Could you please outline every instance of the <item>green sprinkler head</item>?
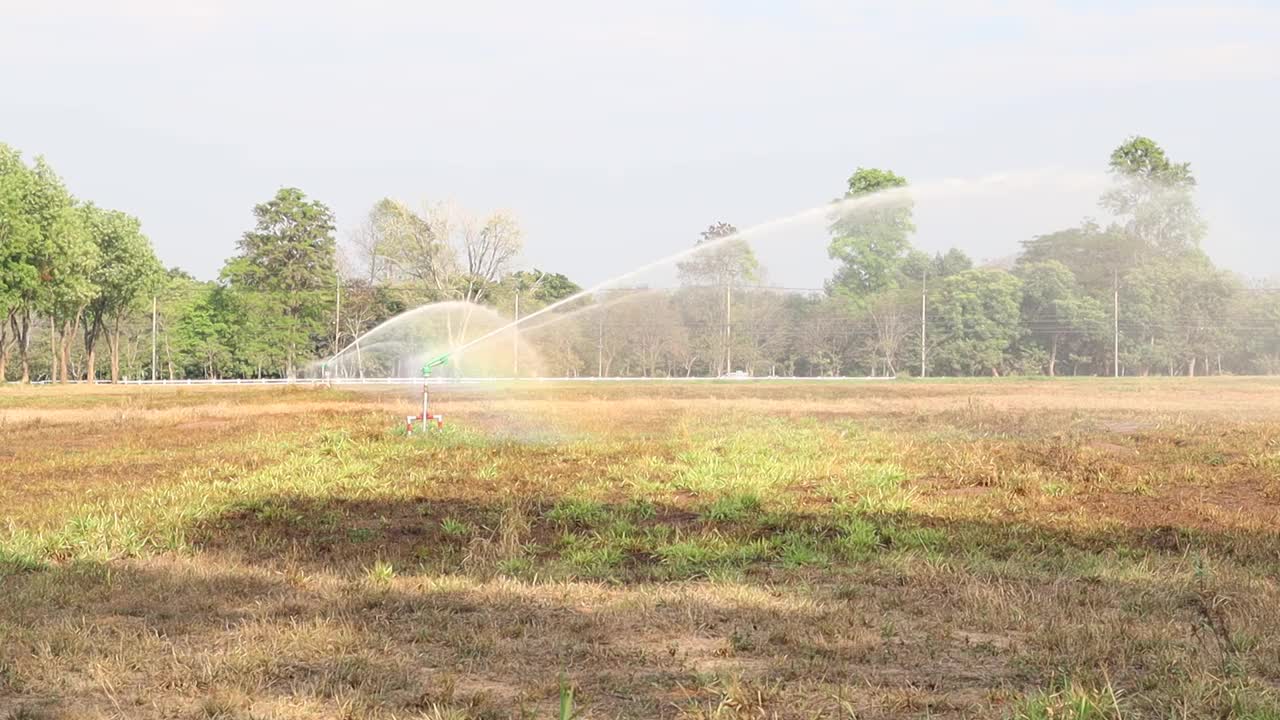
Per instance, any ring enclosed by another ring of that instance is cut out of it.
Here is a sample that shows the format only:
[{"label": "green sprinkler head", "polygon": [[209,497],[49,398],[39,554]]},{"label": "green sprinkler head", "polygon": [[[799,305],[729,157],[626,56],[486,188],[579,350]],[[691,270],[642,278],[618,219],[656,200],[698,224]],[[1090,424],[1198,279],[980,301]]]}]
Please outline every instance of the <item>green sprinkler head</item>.
[{"label": "green sprinkler head", "polygon": [[444,354],[428,361],[423,367],[422,370],[424,377],[429,377],[433,368],[437,367],[446,363],[449,358],[449,354]]}]

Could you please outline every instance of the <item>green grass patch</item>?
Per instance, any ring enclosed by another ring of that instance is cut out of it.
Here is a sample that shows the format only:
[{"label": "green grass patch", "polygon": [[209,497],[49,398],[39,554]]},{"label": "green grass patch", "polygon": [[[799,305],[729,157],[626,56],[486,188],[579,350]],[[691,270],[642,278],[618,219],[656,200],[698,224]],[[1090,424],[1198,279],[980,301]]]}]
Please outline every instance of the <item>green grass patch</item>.
[{"label": "green grass patch", "polygon": [[609,512],[605,505],[594,500],[570,498],[559,501],[545,513],[545,519],[550,522],[563,527],[578,527],[589,528],[603,523],[609,516]]},{"label": "green grass patch", "polygon": [[453,517],[446,517],[440,522],[441,531],[446,535],[450,537],[459,539],[467,537],[472,533],[472,528],[467,522]]},{"label": "green grass patch", "polygon": [[753,493],[735,493],[717,499],[703,509],[701,516],[708,520],[720,522],[733,521],[740,521],[759,512],[762,504],[760,497]]},{"label": "green grass patch", "polygon": [[682,539],[658,546],[653,551],[666,574],[673,578],[689,578],[707,575],[717,570],[740,569],[752,563],[768,559],[776,555],[772,543],[765,539],[743,540],[716,535],[705,535]]},{"label": "green grass patch", "polygon": [[1090,690],[1075,684],[1070,684],[1058,690],[1038,694],[1021,702],[1012,715],[1013,720],[1121,720],[1122,716],[1115,694],[1108,690]]}]

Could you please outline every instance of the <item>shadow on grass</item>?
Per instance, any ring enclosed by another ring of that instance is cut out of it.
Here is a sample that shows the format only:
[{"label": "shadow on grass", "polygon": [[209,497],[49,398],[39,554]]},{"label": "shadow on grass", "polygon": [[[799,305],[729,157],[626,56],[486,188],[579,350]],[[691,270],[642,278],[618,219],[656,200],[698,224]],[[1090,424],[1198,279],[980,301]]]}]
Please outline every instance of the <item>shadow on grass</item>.
[{"label": "shadow on grass", "polygon": [[[1176,707],[1203,708],[1202,717],[1261,717],[1232,712],[1239,697],[1263,698],[1280,677],[1274,585],[1222,590],[1207,570],[1188,562],[1185,574],[1140,566],[1203,554],[1249,572],[1274,570],[1280,538],[1260,533],[1190,533],[1176,529],[1081,531],[916,516],[777,511],[746,501],[710,508],[550,497],[479,503],[464,498],[384,500],[279,496],[248,503],[188,529],[192,554],[106,564],[81,563],[0,577],[7,603],[0,612],[0,719],[28,707],[51,718],[110,713],[126,703],[136,717],[252,717],[291,706],[304,716],[415,717],[450,708],[467,717],[551,716],[564,671],[588,715],[615,717],[707,717],[728,706],[740,717],[907,716],[1007,715],[1018,699],[1068,678],[1088,685],[1115,684],[1134,716],[1165,716]],[[1231,592],[1231,612],[1213,608]]]},{"label": "shadow on grass", "polygon": [[[393,501],[299,496],[278,496],[241,504],[232,511],[192,527],[187,536],[203,552],[225,553],[254,562],[286,562],[311,568],[350,570],[383,561],[405,569],[424,564],[435,570],[465,570],[459,564],[487,541],[526,550],[531,561],[551,561],[581,543],[618,546],[628,560],[616,580],[686,579],[645,570],[669,557],[653,551],[678,542],[714,541],[731,544],[790,541],[813,544],[826,562],[793,562],[790,566],[855,564],[892,551],[917,551],[922,557],[941,562],[1014,561],[1047,573],[1071,571],[1067,564],[1086,556],[1103,554],[1130,561],[1203,555],[1269,573],[1280,567],[1280,533],[1245,530],[1209,531],[1166,526],[1101,529],[1076,529],[999,521],[956,520],[909,512],[876,514],[835,506],[828,512],[763,509],[755,498],[727,498],[698,507],[642,501],[607,503],[563,497],[530,498],[484,503],[464,498],[426,497]],[[744,557],[743,567],[778,565],[776,552]]]}]

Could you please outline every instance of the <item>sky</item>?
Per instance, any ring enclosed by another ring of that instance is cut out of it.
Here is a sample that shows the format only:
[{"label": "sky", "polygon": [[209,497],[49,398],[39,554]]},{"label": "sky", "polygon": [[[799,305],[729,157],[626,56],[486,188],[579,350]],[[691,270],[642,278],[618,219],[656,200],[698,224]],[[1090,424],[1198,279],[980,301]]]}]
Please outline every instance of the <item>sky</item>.
[{"label": "sky", "polygon": [[[1219,264],[1253,277],[1280,277],[1280,204],[1274,200],[1274,168],[1280,165],[1280,2],[854,1],[823,0],[608,3],[581,1],[506,2],[226,0],[0,0],[0,141],[49,159],[76,195],[138,216],[164,263],[212,279],[252,222],[251,207],[290,185],[333,208],[343,240],[382,196],[416,203],[449,200],[480,212],[508,209],[525,228],[523,264],[560,272],[588,285],[682,249],[716,220],[747,228],[830,201],[856,167],[885,167],[935,191],[917,202],[918,245],[932,251],[958,245],[979,260],[1008,257],[1023,239],[1099,215],[1095,199],[1110,150],[1135,133],[1157,139],[1175,160],[1191,162],[1210,233],[1204,247]],[[821,223],[807,223],[762,251],[772,282],[815,288],[829,272]]]}]

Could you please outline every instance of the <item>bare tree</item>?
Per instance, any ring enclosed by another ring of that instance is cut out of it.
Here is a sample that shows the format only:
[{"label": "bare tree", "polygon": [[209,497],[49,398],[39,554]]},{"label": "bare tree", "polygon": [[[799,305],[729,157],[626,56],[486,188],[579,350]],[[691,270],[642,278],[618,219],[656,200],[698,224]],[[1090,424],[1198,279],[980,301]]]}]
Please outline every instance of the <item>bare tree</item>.
[{"label": "bare tree", "polygon": [[751,375],[761,374],[764,369],[772,371],[779,355],[784,349],[787,329],[791,326],[786,316],[787,309],[782,294],[774,290],[746,288],[734,295],[736,327],[733,337],[733,356],[741,361],[743,368]]},{"label": "bare tree", "polygon": [[882,362],[886,375],[896,375],[896,361],[899,357],[906,341],[918,323],[913,323],[913,311],[909,311],[897,293],[886,293],[878,296],[868,305],[867,312],[875,333],[873,346],[878,365]]},{"label": "bare tree", "polygon": [[843,372],[854,335],[850,329],[850,318],[841,304],[830,300],[810,304],[801,320],[797,339],[797,350],[809,363],[811,372],[828,376],[837,376]]},{"label": "bare tree", "polygon": [[363,275],[374,281],[416,287],[430,299],[441,300],[452,299],[478,303],[484,300],[510,268],[522,249],[522,232],[516,220],[508,212],[500,211],[482,217],[451,203],[424,204],[418,211],[399,201],[384,199],[374,207],[366,221],[353,236],[352,245]]},{"label": "bare tree", "polygon": [[463,258],[465,265],[460,291],[464,300],[477,303],[484,299],[492,287],[498,283],[520,253],[522,246],[522,232],[514,218],[506,212],[500,211],[482,219],[465,213],[458,225],[460,231],[457,235],[455,250]]},{"label": "bare tree", "polygon": [[[691,356],[705,363],[707,373],[717,376],[727,372],[726,363],[728,354],[726,350],[725,316],[724,295],[722,290],[712,287],[683,287],[677,291],[677,304],[681,311],[683,324],[687,328],[689,350],[686,359]],[[686,369],[686,374],[693,374],[694,367],[692,359]]]},{"label": "bare tree", "polygon": [[614,324],[624,330],[626,341],[622,349],[624,365],[629,369],[633,367],[644,377],[656,377],[659,373],[659,369],[670,364],[664,362],[677,346],[687,343],[681,317],[668,295],[649,292],[643,292],[630,298],[613,311]]}]

